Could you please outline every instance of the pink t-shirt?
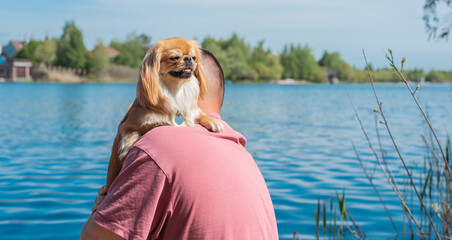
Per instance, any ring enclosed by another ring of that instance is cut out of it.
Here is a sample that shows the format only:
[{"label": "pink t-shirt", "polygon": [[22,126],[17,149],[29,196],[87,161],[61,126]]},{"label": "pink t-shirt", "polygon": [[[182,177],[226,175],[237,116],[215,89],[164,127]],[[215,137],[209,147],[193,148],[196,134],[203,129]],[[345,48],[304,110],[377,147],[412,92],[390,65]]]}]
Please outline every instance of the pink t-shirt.
[{"label": "pink t-shirt", "polygon": [[[273,207],[269,193],[263,177],[252,157],[245,149],[246,139],[223,122],[225,129],[222,133],[213,133],[199,125],[192,127],[178,127],[164,126],[153,129],[142,137],[129,152],[119,175],[112,185],[110,191],[93,216],[94,221],[101,226],[127,239],[274,239],[278,239],[276,221]],[[219,119],[219,115],[212,116]]]}]

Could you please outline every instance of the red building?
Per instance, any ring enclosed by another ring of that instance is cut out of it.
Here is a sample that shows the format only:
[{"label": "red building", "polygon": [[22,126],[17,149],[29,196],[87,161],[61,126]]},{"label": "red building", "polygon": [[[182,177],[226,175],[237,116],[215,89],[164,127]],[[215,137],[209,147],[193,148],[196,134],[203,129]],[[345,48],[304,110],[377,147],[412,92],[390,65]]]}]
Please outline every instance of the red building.
[{"label": "red building", "polygon": [[25,59],[13,59],[14,55],[24,47],[25,42],[21,41],[10,41],[9,44],[1,48],[0,57],[0,81],[15,81],[18,79],[31,79],[30,71],[32,66],[31,60]]}]

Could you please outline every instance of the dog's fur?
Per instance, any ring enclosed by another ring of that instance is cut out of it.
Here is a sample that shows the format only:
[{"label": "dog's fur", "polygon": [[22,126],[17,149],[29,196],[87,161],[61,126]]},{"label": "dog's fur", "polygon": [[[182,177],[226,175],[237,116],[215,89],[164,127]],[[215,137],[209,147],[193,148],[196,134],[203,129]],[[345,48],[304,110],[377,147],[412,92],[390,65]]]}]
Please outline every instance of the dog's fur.
[{"label": "dog's fur", "polygon": [[129,150],[138,139],[148,131],[157,126],[168,125],[179,126],[175,121],[176,116],[184,116],[184,121],[180,126],[193,126],[196,121],[211,131],[218,132],[224,130],[221,122],[204,114],[197,104],[198,98],[202,99],[208,90],[208,82],[201,63],[201,55],[196,41],[191,41],[180,38],[171,38],[164,40],[160,40],[148,51],[141,64],[137,87],[137,96],[119,125],[117,134],[113,144],[107,176],[107,190],[120,171],[124,160]]}]

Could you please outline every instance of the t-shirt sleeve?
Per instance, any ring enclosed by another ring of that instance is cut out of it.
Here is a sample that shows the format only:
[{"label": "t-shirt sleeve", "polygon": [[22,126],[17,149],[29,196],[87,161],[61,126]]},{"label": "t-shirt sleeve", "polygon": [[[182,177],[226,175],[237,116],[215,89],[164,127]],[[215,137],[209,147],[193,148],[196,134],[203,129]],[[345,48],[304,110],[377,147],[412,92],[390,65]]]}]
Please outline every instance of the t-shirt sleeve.
[{"label": "t-shirt sleeve", "polygon": [[111,186],[111,189],[98,209],[93,215],[93,220],[102,227],[109,230],[126,239],[156,239],[162,230],[165,220],[171,215],[171,194],[168,180],[165,174],[159,167],[145,152],[135,146],[129,152],[124,162],[123,168]]}]

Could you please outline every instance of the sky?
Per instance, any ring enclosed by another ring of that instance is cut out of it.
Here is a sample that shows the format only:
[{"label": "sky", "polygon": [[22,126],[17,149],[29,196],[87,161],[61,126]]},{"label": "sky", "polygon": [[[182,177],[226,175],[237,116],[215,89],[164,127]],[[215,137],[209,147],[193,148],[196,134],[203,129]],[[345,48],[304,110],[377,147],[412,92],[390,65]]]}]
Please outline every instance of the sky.
[{"label": "sky", "polygon": [[261,40],[265,41],[265,47],[279,54],[286,44],[296,44],[307,45],[312,48],[315,59],[320,59],[324,51],[339,52],[344,60],[356,67],[361,68],[365,66],[362,53],[363,48],[370,63],[375,67],[379,68],[388,66],[384,51],[392,49],[395,59],[407,58],[406,68],[421,68],[427,71],[432,69],[452,70],[452,40],[429,40],[422,18],[424,0],[315,0],[246,0],[130,0],[0,0],[0,45],[5,45],[11,40],[22,40],[27,36],[40,40],[46,37],[61,37],[65,22],[72,21],[81,29],[87,48],[92,49],[99,40],[107,44],[113,39],[122,41],[132,32],[139,34],[144,33],[151,36],[152,41],[178,36],[201,41],[208,36],[216,38],[228,38],[235,32],[248,43],[254,45]]}]

